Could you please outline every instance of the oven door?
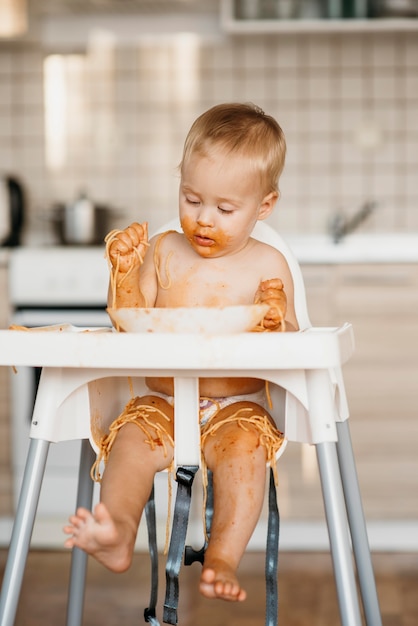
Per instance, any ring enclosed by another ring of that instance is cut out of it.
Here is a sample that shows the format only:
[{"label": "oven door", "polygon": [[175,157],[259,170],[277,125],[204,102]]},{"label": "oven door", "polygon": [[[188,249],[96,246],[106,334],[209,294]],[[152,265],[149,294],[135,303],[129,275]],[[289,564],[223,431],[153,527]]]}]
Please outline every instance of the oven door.
[{"label": "oven door", "polygon": [[[45,476],[38,508],[38,517],[65,519],[73,512],[76,500],[80,447],[80,441],[69,441],[54,444],[50,446]],[[41,368],[19,367],[11,373],[12,452],[13,458],[13,482],[14,504],[16,508],[28,450],[30,424],[40,376]],[[11,323],[28,327],[43,326],[59,323],[67,323],[84,327],[110,327],[110,321],[105,309],[43,309],[37,308],[17,310],[12,316]]]}]

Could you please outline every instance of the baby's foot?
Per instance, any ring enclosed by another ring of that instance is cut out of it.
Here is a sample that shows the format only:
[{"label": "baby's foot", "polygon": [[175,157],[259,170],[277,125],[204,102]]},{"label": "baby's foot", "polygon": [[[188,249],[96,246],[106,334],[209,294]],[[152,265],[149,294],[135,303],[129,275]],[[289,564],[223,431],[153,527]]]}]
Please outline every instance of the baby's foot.
[{"label": "baby's foot", "polygon": [[214,559],[209,562],[205,561],[200,580],[200,591],[206,598],[217,598],[232,601],[241,601],[245,600],[247,595],[244,589],[242,589],[237,579],[235,570],[226,562],[221,559]]},{"label": "baby's foot", "polygon": [[126,541],[126,536],[114,521],[103,503],[98,503],[95,508],[93,513],[86,509],[80,507],[75,514],[69,518],[69,524],[63,528],[64,532],[70,536],[63,545],[68,548],[78,547],[94,557],[98,561],[111,570],[117,572],[121,572],[127,570],[131,564],[132,552]]}]

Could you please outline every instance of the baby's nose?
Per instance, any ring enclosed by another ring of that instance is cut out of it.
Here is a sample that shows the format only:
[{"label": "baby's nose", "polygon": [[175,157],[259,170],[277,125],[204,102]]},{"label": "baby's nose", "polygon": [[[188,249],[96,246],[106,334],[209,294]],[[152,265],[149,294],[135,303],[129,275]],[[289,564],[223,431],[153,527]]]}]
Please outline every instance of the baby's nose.
[{"label": "baby's nose", "polygon": [[202,205],[199,212],[197,220],[198,224],[202,226],[213,226],[213,213],[212,208],[204,205]]}]

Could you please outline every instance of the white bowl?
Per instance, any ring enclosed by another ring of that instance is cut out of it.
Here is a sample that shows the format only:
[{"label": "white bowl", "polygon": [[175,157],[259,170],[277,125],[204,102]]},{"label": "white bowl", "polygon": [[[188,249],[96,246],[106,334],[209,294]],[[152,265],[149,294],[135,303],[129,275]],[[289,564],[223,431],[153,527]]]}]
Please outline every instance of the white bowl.
[{"label": "white bowl", "polygon": [[129,308],[107,309],[109,316],[117,329],[127,332],[144,333],[152,332],[169,333],[190,333],[223,334],[244,332],[252,330],[263,318],[269,308],[265,303],[264,304],[250,305],[219,307],[209,308],[205,307],[183,308]]}]

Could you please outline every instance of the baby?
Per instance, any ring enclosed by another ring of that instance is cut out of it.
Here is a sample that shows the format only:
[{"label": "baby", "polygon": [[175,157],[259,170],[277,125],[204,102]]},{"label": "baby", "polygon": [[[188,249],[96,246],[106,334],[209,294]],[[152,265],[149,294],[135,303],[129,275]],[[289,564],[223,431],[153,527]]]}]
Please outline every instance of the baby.
[{"label": "baby", "polygon": [[[112,233],[107,247],[112,266],[109,294],[109,307],[215,307],[263,302],[270,306],[261,324],[266,331],[297,330],[291,274],[285,258],[274,248],[251,237],[256,220],[265,220],[272,212],[279,196],[278,183],[284,164],[286,147],[283,132],[274,119],[252,104],[220,104],[203,113],[193,124],[187,136],[180,166],[179,213],[182,232],[169,231],[148,241],[147,224],[133,223],[124,230]],[[203,461],[213,474],[214,514],[200,581],[200,592],[207,597],[241,602],[247,596],[238,579],[237,569],[260,516],[265,491],[266,461],[272,461],[283,440],[269,413],[264,381],[252,378],[204,378],[199,380],[201,400],[200,415]],[[92,512],[79,508],[64,530],[69,536],[64,544],[69,548],[80,547],[114,572],[125,571],[131,564],[138,526],[152,487],[155,473],[169,467],[173,460],[173,379],[166,377],[147,378],[148,394],[132,400],[129,406],[135,410],[135,419],[127,419],[128,410],[114,423],[112,443],[105,451],[106,464],[102,481],[100,501]]]}]

